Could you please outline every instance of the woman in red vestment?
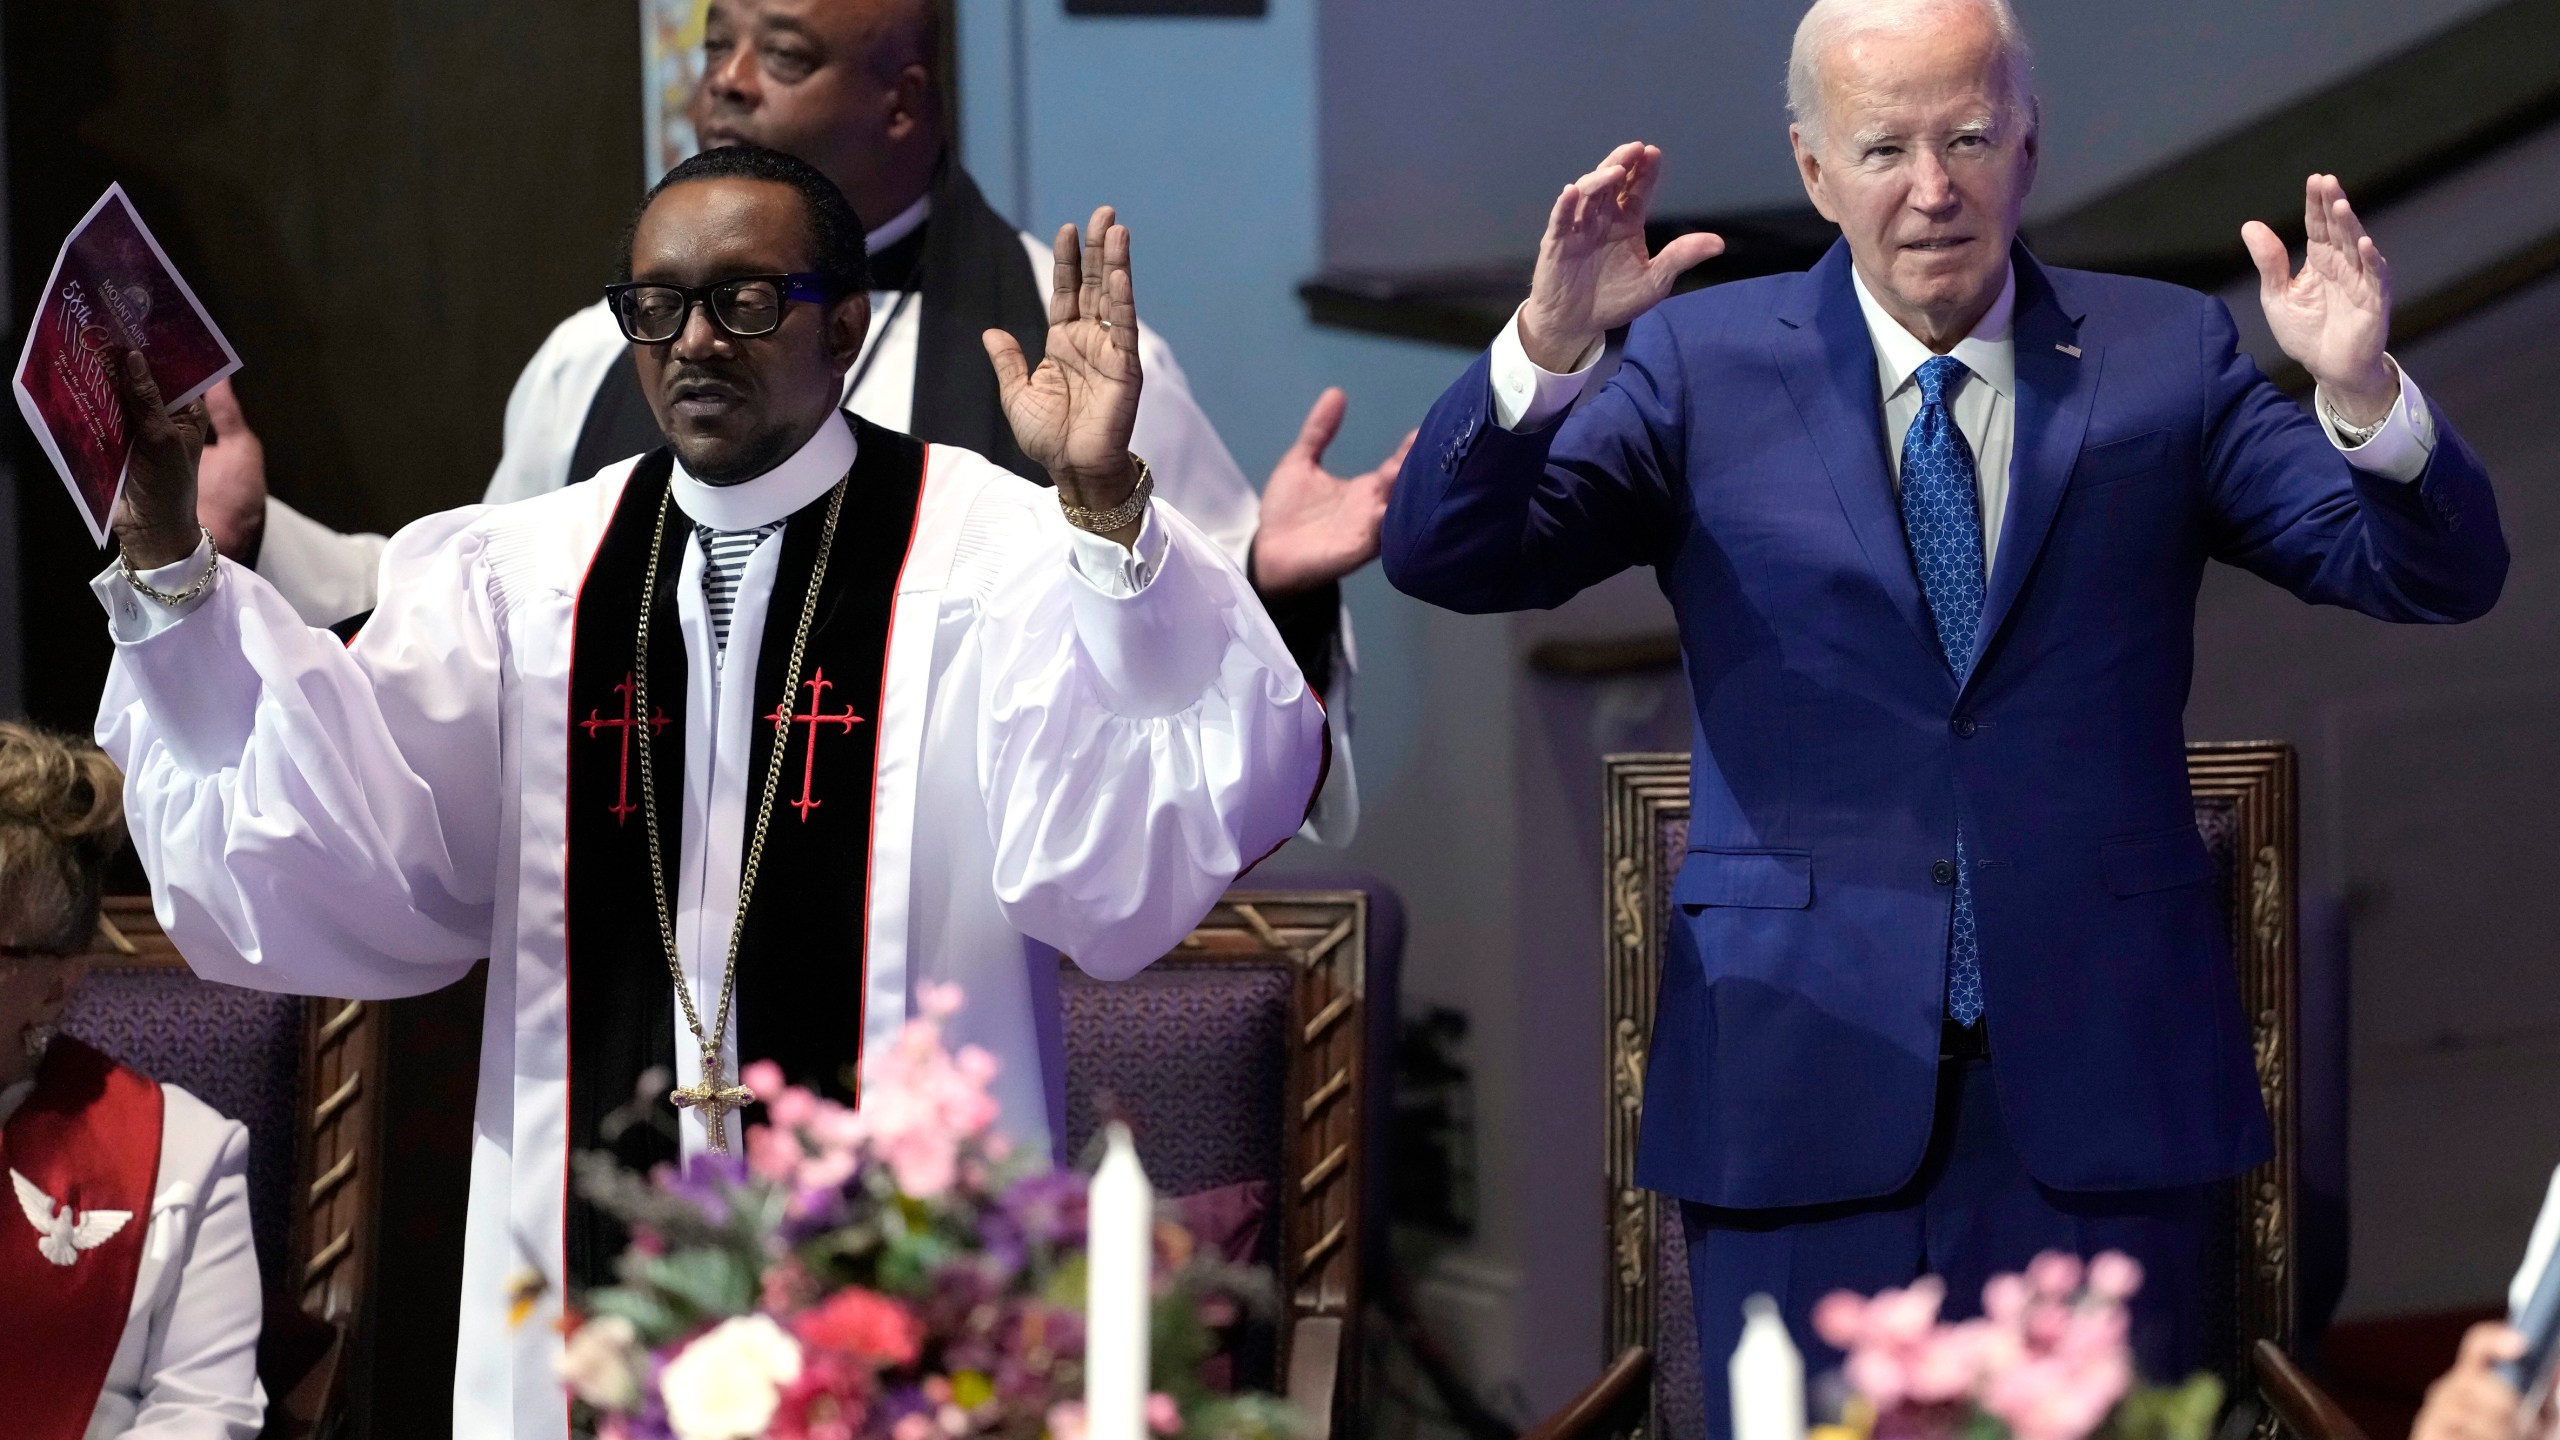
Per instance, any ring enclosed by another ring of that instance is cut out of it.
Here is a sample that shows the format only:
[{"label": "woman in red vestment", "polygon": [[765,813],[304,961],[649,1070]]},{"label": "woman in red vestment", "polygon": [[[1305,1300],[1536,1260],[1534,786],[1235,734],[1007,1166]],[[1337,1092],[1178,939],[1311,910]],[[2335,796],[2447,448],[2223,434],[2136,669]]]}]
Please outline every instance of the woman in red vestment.
[{"label": "woman in red vestment", "polygon": [[266,1403],[254,1370],[262,1300],[246,1193],[247,1131],[181,1089],[154,1083],[54,1028],[82,979],[98,921],[101,868],[123,839],[119,773],[93,746],[0,722],[0,1159],[11,1193],[0,1201],[0,1408],[8,1435],[26,1440],[248,1440],[259,1431]]}]

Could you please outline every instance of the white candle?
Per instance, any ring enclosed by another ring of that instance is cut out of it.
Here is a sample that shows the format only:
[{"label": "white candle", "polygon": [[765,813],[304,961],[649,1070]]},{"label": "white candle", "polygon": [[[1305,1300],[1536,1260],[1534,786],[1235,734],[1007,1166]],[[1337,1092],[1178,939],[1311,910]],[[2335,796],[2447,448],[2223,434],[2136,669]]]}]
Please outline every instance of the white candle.
[{"label": "white candle", "polygon": [[1728,1366],[1734,1440],[1803,1440],[1806,1434],[1804,1366],[1774,1302],[1766,1295],[1754,1295],[1744,1303],[1746,1321]]},{"label": "white candle", "polygon": [[1111,1123],[1106,1132],[1106,1152],[1091,1184],[1089,1202],[1087,1337],[1085,1365],[1087,1434],[1090,1440],[1144,1440],[1149,1370],[1153,1194],[1125,1125]]}]

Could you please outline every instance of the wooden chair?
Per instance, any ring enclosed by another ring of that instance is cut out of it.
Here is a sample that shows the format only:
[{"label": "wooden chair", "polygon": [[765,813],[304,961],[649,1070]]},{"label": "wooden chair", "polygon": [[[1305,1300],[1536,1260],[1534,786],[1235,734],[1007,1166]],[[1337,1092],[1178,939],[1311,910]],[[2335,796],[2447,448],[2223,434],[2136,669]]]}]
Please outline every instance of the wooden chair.
[{"label": "wooden chair", "polygon": [[[1635,1185],[1634,1160],[1672,881],[1688,850],[1689,756],[1639,753],[1606,758],[1604,827],[1606,1082],[1606,1355],[1615,1357],[1602,1379],[1532,1434],[1543,1440],[1644,1436],[1646,1440],[1695,1440],[1706,1433],[1700,1365],[1725,1361],[1697,1354],[1683,1234],[1676,1204]],[[2298,1145],[2297,946],[2298,847],[2295,754],[2287,743],[2191,743],[2187,755],[2197,821],[2215,863],[2264,1097],[2274,1126],[2276,1158],[2231,1185],[2229,1226],[2216,1260],[2227,1275],[2211,1323],[2209,1356],[2237,1395],[2261,1372],[2261,1343],[2281,1359],[2292,1350],[2297,1315],[2293,1233]],[[2361,1440],[2301,1429],[2304,1440]],[[2271,1405],[2291,1418],[2271,1383]]]},{"label": "wooden chair", "polygon": [[1238,1185],[1262,1185],[1271,1202],[1259,1252],[1276,1270],[1282,1307],[1270,1376],[1321,1427],[1307,1440],[1320,1440],[1355,1415],[1366,1198],[1373,1175],[1394,1009],[1393,981],[1373,976],[1372,945],[1380,929],[1370,889],[1233,890],[1176,951],[1129,981],[1103,984],[1062,963],[1061,994],[1067,1074],[1066,1156],[1082,1156],[1105,1118],[1129,1122],[1151,1180],[1160,1193],[1180,1197]]},{"label": "wooden chair", "polygon": [[268,1440],[300,1440],[329,1430],[344,1404],[350,1350],[367,1300],[374,1248],[381,1064],[378,1007],[362,1002],[268,995],[195,978],[153,919],[148,897],[110,897],[101,923],[90,975],[65,1018],[65,1030],[158,1080],[181,1086],[251,1129],[250,1183],[252,1222],[268,1297],[258,1365],[269,1394]]}]

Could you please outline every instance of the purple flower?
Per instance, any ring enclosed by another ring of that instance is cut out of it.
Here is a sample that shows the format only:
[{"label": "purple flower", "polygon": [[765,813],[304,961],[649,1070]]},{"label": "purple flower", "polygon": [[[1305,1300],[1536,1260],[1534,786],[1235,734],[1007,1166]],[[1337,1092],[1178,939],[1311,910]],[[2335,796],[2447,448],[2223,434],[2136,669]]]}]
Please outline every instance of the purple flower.
[{"label": "purple flower", "polygon": [[1057,1169],[1028,1174],[1008,1188],[1000,1198],[999,1209],[1034,1244],[1057,1245],[1080,1242],[1087,1228],[1087,1179],[1072,1170]]}]

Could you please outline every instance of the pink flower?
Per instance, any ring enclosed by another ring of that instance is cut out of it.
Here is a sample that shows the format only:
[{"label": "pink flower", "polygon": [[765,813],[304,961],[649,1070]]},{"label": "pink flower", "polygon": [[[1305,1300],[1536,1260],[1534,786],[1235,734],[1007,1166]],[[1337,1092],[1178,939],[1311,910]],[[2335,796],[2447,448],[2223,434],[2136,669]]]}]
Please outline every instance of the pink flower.
[{"label": "pink flower", "polygon": [[1869,1306],[1866,1317],[1871,1338],[1888,1344],[1911,1345],[1922,1339],[1936,1322],[1944,1297],[1944,1282],[1933,1276],[1924,1276],[1905,1289],[1889,1289],[1876,1296]]},{"label": "pink flower", "polygon": [[2090,1265],[2087,1279],[2090,1291],[2099,1298],[2116,1301],[2128,1300],[2140,1291],[2145,1277],[2139,1262],[2120,1252],[2108,1251],[2095,1258]]},{"label": "pink flower", "polygon": [[868,1414],[870,1380],[861,1367],[840,1355],[814,1355],[798,1380],[785,1387],[769,1429],[769,1440],[857,1440]]},{"label": "pink flower", "polygon": [[1980,1373],[1981,1337],[1984,1327],[1979,1321],[1961,1325],[1941,1327],[1920,1342],[1908,1361],[1905,1375],[1909,1396],[1915,1403],[1932,1404],[1956,1401],[1970,1394]]},{"label": "pink flower", "polygon": [[1817,1303],[1811,1314],[1812,1327],[1825,1343],[1844,1351],[1857,1347],[1867,1328],[1867,1301],[1852,1291],[1840,1290],[1830,1293]]},{"label": "pink flower", "polygon": [[2039,1296],[2064,1299],[2080,1289],[2083,1276],[2083,1264],[2077,1257],[2061,1251],[2046,1251],[2036,1256],[2030,1263],[2026,1272],[2026,1280]]},{"label": "pink flower", "polygon": [[913,1364],[920,1354],[925,1335],[925,1324],[896,1299],[859,1287],[848,1287],[794,1321],[793,1328],[805,1344],[879,1366],[898,1367]]},{"label": "pink flower", "polygon": [[1069,1401],[1053,1405],[1046,1415],[1048,1440],[1085,1440],[1087,1430],[1085,1408],[1081,1402]]},{"label": "pink flower", "polygon": [[750,1172],[758,1178],[775,1184],[788,1184],[794,1179],[807,1152],[795,1131],[775,1125],[749,1127],[746,1138],[747,1161]]},{"label": "pink flower", "polygon": [[984,1139],[999,1116],[999,1105],[988,1089],[999,1069],[996,1058],[978,1046],[964,1046],[955,1056],[943,1043],[940,1020],[958,1007],[956,987],[928,985],[920,995],[921,1015],[907,1022],[893,1043],[865,1055],[862,1068],[862,1104],[842,1126],[842,1133],[888,1167],[900,1190],[917,1199],[935,1199],[950,1189],[959,1175],[962,1146]]},{"label": "pink flower", "polygon": [[935,1430],[932,1418],[921,1412],[912,1412],[899,1418],[891,1428],[892,1440],[932,1440]]},{"label": "pink flower", "polygon": [[919,1012],[936,1021],[946,1019],[961,1008],[965,998],[963,988],[956,983],[944,982],[927,982],[918,986],[917,1001]]},{"label": "pink flower", "polygon": [[2016,1325],[2023,1317],[2032,1298],[2032,1292],[2023,1276],[2011,1274],[1996,1275],[1985,1285],[1982,1298],[1984,1312],[1987,1317],[2003,1325]]},{"label": "pink flower", "polygon": [[1146,1426],[1158,1436],[1171,1436],[1178,1434],[1182,1427],[1182,1417],[1178,1406],[1172,1397],[1159,1391],[1149,1394],[1145,1408]]},{"label": "pink flower", "polygon": [[1896,1357],[1876,1348],[1862,1348],[1849,1355],[1842,1370],[1850,1384],[1880,1410],[1889,1410],[1901,1403],[1908,1389],[1907,1372],[1902,1362]]}]

